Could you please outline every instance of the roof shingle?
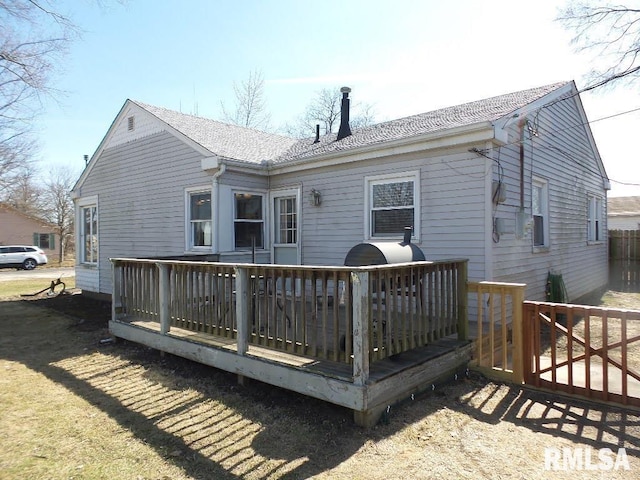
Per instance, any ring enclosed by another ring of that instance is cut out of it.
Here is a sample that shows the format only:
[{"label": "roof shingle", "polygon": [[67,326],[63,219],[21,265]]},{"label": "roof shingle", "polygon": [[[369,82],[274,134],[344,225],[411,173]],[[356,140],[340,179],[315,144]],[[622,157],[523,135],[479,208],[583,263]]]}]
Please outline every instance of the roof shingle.
[{"label": "roof shingle", "polygon": [[352,135],[339,141],[336,140],[336,134],[329,134],[321,138],[319,143],[313,143],[314,138],[307,138],[299,141],[285,153],[274,160],[275,165],[331,153],[397,140],[404,139],[425,134],[474,124],[485,121],[494,121],[522,107],[567,84],[566,81],[545,86],[512,93],[441,109],[385,122],[354,130]]},{"label": "roof shingle", "polygon": [[131,101],[216,155],[226,158],[254,163],[258,163],[279,156],[294,144],[296,140],[291,138],[264,132],[235,125],[226,124],[221,122],[197,116],[189,115],[136,101]]}]

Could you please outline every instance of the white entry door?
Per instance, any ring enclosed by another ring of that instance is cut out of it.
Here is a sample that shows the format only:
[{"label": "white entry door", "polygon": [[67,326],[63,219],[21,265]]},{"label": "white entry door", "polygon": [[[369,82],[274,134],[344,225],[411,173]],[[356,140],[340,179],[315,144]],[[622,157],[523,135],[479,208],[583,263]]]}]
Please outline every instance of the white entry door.
[{"label": "white entry door", "polygon": [[272,221],[271,220],[272,252],[272,263],[284,265],[297,265],[301,263],[300,239],[300,219],[299,215],[300,207],[299,203],[300,197],[298,189],[289,189],[272,192],[271,199]]}]

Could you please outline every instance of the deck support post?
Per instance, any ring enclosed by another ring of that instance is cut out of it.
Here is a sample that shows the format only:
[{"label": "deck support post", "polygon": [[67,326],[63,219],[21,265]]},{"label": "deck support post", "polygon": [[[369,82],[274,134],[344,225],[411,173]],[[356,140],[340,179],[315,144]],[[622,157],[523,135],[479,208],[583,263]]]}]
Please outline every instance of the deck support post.
[{"label": "deck support post", "polygon": [[352,279],[353,301],[353,330],[352,334],[353,342],[353,384],[360,386],[365,385],[369,377],[369,287],[369,272],[365,271],[359,271],[355,272],[351,272]]},{"label": "deck support post", "polygon": [[248,349],[248,340],[250,320],[249,297],[249,276],[246,268],[238,267],[234,268],[236,279],[236,307],[237,329],[237,353],[240,355],[245,355]]},{"label": "deck support post", "polygon": [[[250,316],[249,301],[249,277],[247,269],[240,267],[235,267],[236,287],[236,307],[237,329],[237,354],[243,356],[245,355],[248,349],[248,341]],[[238,385],[245,386],[245,377],[241,374],[237,374]]]},{"label": "deck support post", "polygon": [[170,314],[169,310],[170,300],[170,289],[169,268],[169,264],[160,263],[156,263],[159,272],[158,283],[158,291],[159,307],[158,312],[160,324],[160,331],[163,335],[169,333],[170,329]]},{"label": "deck support post", "polygon": [[458,262],[456,291],[457,296],[458,324],[458,340],[467,340],[469,336],[468,309],[468,288],[467,284],[468,270],[468,260]]},{"label": "deck support post", "polygon": [[112,260],[112,292],[112,321],[117,321],[122,315],[122,303],[120,293],[121,295],[122,283],[122,268],[120,263],[116,260]]},{"label": "deck support post", "polygon": [[524,344],[530,340],[524,338],[523,319],[523,308],[525,285],[520,285],[514,289],[512,298],[513,304],[512,308],[513,312],[512,326],[513,348],[512,354],[513,370],[513,381],[517,384],[524,384],[524,361],[531,362],[531,358],[525,358]]}]

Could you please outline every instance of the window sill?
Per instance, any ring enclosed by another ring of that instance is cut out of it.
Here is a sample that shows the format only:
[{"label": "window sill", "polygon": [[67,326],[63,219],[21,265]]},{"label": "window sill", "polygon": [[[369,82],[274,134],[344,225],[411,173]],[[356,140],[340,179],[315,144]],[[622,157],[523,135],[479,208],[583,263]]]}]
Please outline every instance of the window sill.
[{"label": "window sill", "polygon": [[96,263],[80,263],[75,266],[78,267],[89,269],[98,269],[99,265]]},{"label": "window sill", "polygon": [[550,247],[546,246],[535,246],[537,247],[533,247],[532,251],[534,254],[539,253],[549,253],[550,249]]},{"label": "window sill", "polygon": [[601,240],[597,241],[587,241],[587,245],[589,246],[594,245],[601,245],[605,244],[605,241]]}]

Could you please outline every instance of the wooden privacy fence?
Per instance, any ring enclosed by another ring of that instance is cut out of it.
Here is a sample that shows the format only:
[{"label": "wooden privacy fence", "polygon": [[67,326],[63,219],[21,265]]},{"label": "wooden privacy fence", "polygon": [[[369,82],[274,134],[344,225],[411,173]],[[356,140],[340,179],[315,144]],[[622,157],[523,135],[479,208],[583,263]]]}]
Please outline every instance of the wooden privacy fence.
[{"label": "wooden privacy fence", "polygon": [[123,259],[113,259],[113,321],[139,320],[157,323],[161,333],[168,334],[174,327],[236,342],[238,353],[243,354],[253,345],[319,360],[327,360],[351,364],[366,364],[416,348],[453,334],[465,339],[467,335],[467,297],[466,290],[467,260],[457,260],[360,267],[293,266]]},{"label": "wooden privacy fence", "polygon": [[528,384],[605,401],[612,401],[628,405],[640,406],[640,311],[538,302],[524,302],[524,332],[525,380]]},{"label": "wooden privacy fence", "polygon": [[609,230],[609,252],[610,282],[614,287],[622,290],[626,290],[640,287],[640,231],[636,230]]}]

